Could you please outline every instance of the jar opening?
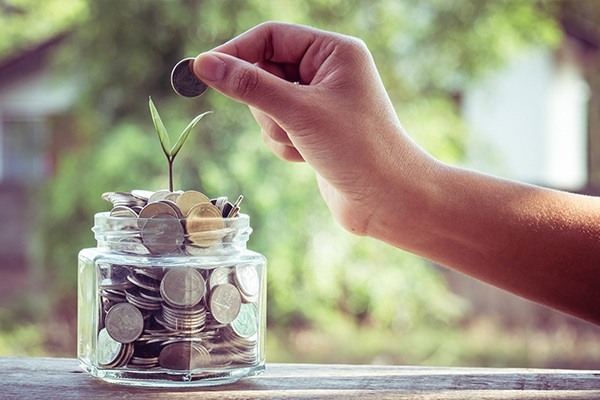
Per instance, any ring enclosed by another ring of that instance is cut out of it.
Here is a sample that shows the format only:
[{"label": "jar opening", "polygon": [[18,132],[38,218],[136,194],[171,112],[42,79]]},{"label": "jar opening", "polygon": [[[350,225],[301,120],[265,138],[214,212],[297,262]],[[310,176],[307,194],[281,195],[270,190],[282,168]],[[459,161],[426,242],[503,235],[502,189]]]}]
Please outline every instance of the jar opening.
[{"label": "jar opening", "polygon": [[244,247],[252,231],[247,214],[240,214],[233,218],[211,218],[179,219],[170,215],[159,215],[149,218],[111,217],[109,212],[95,214],[95,224],[92,230],[98,243],[98,247],[120,252],[141,255],[156,255],[177,254],[202,255],[226,252]]}]

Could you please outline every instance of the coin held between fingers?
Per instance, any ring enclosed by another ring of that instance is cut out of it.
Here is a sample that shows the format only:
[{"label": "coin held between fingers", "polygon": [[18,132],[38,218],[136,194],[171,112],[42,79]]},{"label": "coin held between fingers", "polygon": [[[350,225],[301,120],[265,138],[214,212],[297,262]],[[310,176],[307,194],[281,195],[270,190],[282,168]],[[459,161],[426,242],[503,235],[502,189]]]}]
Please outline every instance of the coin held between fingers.
[{"label": "coin held between fingers", "polygon": [[181,96],[188,98],[196,97],[204,93],[208,87],[205,83],[200,80],[194,73],[193,68],[194,58],[186,58],[177,63],[173,69],[171,75],[171,83],[175,92]]},{"label": "coin held between fingers", "polygon": [[226,65],[223,60],[209,53],[201,53],[194,61],[192,65],[193,72],[198,74],[202,79],[211,82],[219,82],[224,78],[226,70]]}]

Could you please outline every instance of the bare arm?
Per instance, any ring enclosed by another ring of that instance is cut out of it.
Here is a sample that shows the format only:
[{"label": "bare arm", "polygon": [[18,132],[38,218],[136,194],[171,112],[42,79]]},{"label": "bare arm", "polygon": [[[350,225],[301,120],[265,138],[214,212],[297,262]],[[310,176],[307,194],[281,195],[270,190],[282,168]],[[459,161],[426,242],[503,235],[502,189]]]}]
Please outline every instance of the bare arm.
[{"label": "bare arm", "polygon": [[[371,220],[367,228],[367,234],[430,259],[451,268],[529,299],[599,324],[600,317],[600,199],[551,190],[501,179],[445,165],[438,165],[421,179],[403,185],[403,192],[408,204],[397,204]],[[402,194],[391,191],[389,196],[403,203]]]},{"label": "bare arm", "polygon": [[364,43],[354,38],[295,25],[267,23],[253,29],[208,53],[201,54],[194,62],[195,73],[208,84],[231,98],[248,104],[262,130],[264,142],[276,154],[286,161],[306,161],[314,168],[322,195],[334,216],[346,229],[357,234],[371,236],[522,296],[600,324],[600,199],[560,192],[496,178],[442,164],[425,153],[404,132],[384,88],[371,56]]}]

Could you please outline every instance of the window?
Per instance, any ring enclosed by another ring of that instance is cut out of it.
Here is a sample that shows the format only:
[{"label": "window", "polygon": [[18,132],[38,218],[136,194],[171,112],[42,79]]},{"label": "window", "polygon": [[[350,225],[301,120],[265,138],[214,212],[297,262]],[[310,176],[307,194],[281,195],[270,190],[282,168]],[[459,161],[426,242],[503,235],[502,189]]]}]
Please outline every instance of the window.
[{"label": "window", "polygon": [[20,117],[8,116],[2,122],[2,142],[0,146],[0,183],[25,184],[38,182],[43,180],[50,174],[47,151],[49,141],[48,132],[44,119],[33,117]]}]

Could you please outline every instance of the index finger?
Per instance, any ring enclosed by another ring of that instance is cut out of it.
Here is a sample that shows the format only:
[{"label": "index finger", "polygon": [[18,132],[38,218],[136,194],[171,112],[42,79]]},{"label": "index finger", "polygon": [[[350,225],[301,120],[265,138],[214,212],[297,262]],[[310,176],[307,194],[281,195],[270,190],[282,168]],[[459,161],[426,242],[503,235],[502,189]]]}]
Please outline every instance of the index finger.
[{"label": "index finger", "polygon": [[332,35],[331,33],[304,26],[277,22],[267,22],[257,26],[213,49],[213,51],[224,53],[244,60],[251,63],[255,63],[263,61],[269,61],[277,63],[285,63],[298,64],[311,46],[323,35]]}]

